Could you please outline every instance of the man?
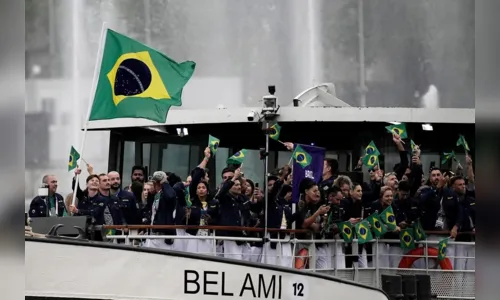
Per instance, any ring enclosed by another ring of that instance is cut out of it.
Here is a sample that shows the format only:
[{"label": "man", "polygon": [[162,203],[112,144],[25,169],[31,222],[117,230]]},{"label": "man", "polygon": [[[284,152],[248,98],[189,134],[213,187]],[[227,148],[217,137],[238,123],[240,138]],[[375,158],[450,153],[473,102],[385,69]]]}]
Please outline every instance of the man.
[{"label": "man", "polygon": [[[175,225],[174,212],[176,208],[177,201],[177,196],[175,190],[168,184],[166,172],[161,171],[155,171],[152,177],[154,191],[154,201],[152,206],[151,225]],[[146,247],[158,248],[162,249],[175,250],[174,245],[175,242],[171,239],[147,239]],[[152,235],[176,235],[175,229],[152,229]]]},{"label": "man", "polygon": [[[131,182],[133,182],[137,181],[143,183],[145,182],[146,175],[146,171],[144,167],[142,166],[133,166],[131,174]],[[130,192],[130,188],[131,184],[128,185],[128,186],[123,189]]]},{"label": "man", "polygon": [[[344,195],[339,187],[334,185],[327,191],[328,203],[330,209],[327,215],[323,216],[323,234],[322,238],[329,239],[335,239],[338,241],[334,245],[328,244],[317,244],[317,265],[320,264],[323,268],[327,268],[330,266],[340,269],[346,268],[345,251],[338,232],[338,228],[333,224],[336,224],[346,220],[345,209],[346,201],[344,201]],[[332,264],[335,260],[335,265]]]},{"label": "man", "polygon": [[81,191],[81,194],[78,203],[74,203],[77,205],[70,205],[69,209],[74,215],[83,216],[89,216],[93,217],[93,209],[99,206],[94,207],[94,205],[92,204],[101,202],[105,200],[98,199],[99,195],[99,179],[98,175],[92,174],[87,177],[86,182],[86,187],[85,191]]},{"label": "man", "polygon": [[324,159],[322,175],[322,177],[321,181],[318,186],[321,192],[322,196],[322,200],[326,203],[328,202],[327,199],[328,196],[327,193],[330,187],[334,184],[334,180],[335,180],[338,174],[338,161],[335,159]]},{"label": "man", "polygon": [[395,172],[385,174],[383,181],[384,186],[386,186],[392,189],[394,194],[396,192],[398,184],[398,181],[397,176]]},{"label": "man", "polygon": [[59,217],[68,215],[65,205],[63,196],[57,193],[58,182],[56,176],[52,175],[45,175],[42,180],[42,187],[46,187],[48,190],[48,196],[36,196],[32,201],[30,205],[29,212],[29,217],[33,218],[36,217]]},{"label": "man", "polygon": [[120,174],[115,171],[110,171],[107,176],[109,180],[110,186],[110,194],[118,198],[120,203],[120,207],[122,211],[126,223],[131,225],[136,224],[140,224],[140,218],[138,210],[138,204],[134,195],[130,192],[125,191],[121,189],[121,181]]}]

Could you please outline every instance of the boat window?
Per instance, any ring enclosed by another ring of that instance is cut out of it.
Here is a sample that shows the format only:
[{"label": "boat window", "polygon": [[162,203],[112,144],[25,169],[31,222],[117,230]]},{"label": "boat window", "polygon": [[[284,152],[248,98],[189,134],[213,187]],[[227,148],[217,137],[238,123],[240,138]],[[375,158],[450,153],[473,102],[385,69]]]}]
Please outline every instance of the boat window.
[{"label": "boat window", "polygon": [[131,141],[126,141],[124,144],[123,165],[122,182],[123,180],[124,184],[129,184],[131,176],[131,171],[135,161],[135,142]]},{"label": "boat window", "polygon": [[195,153],[194,157],[195,157],[197,161],[199,148],[198,146],[183,145],[173,144],[167,144],[162,150],[161,170],[168,172],[172,172],[181,177],[182,181],[186,179],[190,171],[190,164],[191,150]]},{"label": "boat window", "polygon": [[214,180],[217,185],[221,184],[222,180],[221,173],[223,169],[227,166],[227,158],[230,156],[229,151],[230,153],[229,148],[225,148],[219,147],[215,156],[215,164],[214,177],[216,177],[210,180]]}]

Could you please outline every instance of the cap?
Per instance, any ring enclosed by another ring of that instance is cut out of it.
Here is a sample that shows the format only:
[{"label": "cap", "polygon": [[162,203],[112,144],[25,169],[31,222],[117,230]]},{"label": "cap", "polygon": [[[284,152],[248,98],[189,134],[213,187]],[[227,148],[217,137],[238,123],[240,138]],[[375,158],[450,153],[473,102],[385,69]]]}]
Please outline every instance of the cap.
[{"label": "cap", "polygon": [[167,178],[167,176],[165,172],[161,171],[157,171],[155,172],[154,172],[152,177],[151,180],[155,182],[161,182],[166,180]]}]

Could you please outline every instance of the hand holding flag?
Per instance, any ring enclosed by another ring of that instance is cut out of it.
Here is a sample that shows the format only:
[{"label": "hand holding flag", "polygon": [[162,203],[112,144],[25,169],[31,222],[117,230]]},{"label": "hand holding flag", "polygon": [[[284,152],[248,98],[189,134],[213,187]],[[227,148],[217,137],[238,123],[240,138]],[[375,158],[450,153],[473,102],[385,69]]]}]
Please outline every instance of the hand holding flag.
[{"label": "hand holding flag", "polygon": [[215,154],[217,152],[220,142],[221,141],[217,138],[213,136],[209,135],[209,139],[208,143],[210,148],[210,152],[211,150],[212,154]]}]

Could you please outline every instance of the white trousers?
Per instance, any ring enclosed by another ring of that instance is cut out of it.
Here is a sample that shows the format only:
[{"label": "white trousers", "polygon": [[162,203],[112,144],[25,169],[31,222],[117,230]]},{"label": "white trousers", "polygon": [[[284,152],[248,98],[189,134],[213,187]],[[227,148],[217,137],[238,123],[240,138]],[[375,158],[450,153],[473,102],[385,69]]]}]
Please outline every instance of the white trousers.
[{"label": "white trousers", "polygon": [[242,253],[243,255],[243,260],[258,263],[256,262],[261,262],[262,258],[262,254],[263,248],[261,247],[250,246],[249,244],[244,244]]},{"label": "white trousers", "polygon": [[144,245],[144,247],[148,247],[152,248],[168,250],[175,250],[174,247],[175,242],[171,245],[166,244],[164,240],[165,239],[147,239]]},{"label": "white trousers", "polygon": [[[342,243],[339,242],[334,244],[333,243],[329,244],[323,244],[323,246],[316,248],[316,269],[322,270],[329,269],[334,269],[334,267],[337,269],[346,269],[345,256],[345,251]],[[334,263],[334,259],[335,261],[335,266]]]},{"label": "white trousers", "polygon": [[[475,245],[455,245],[455,254],[456,258],[454,260],[454,269],[457,270],[475,270]],[[450,248],[447,248],[447,257],[448,255],[448,249]]]},{"label": "white trousers", "polygon": [[206,239],[191,239],[185,240],[186,242],[186,252],[201,254],[208,255],[215,255],[214,251],[213,240],[212,240],[208,238]]},{"label": "white trousers", "polygon": [[[187,245],[189,241],[190,240],[182,239],[175,239],[174,242],[174,250],[184,252],[187,250]],[[186,236],[189,234],[187,234],[185,229],[176,229],[176,235],[179,236]]]},{"label": "white trousers", "polygon": [[[270,241],[264,245],[263,253],[261,261],[263,263],[279,266],[291,268],[293,267],[293,263],[294,257],[292,251],[292,244],[284,242],[282,243],[278,242],[275,249],[271,248]],[[289,240],[288,236],[284,239]]]},{"label": "white trousers", "polygon": [[242,260],[243,258],[243,246],[241,246],[237,245],[235,241],[224,240],[223,243],[223,248],[224,246],[223,253],[225,258],[230,258],[238,260]]}]

